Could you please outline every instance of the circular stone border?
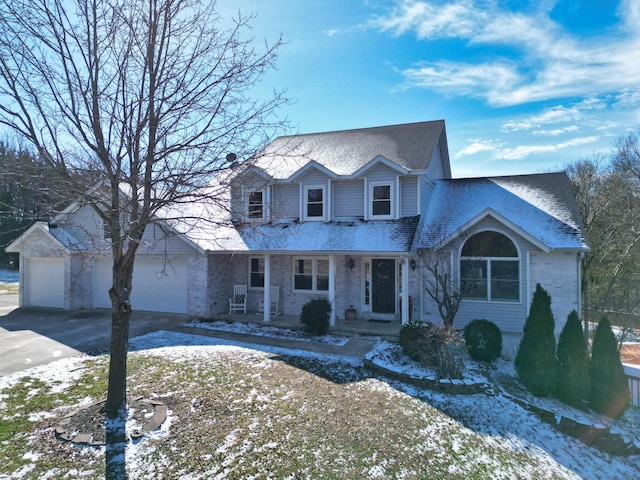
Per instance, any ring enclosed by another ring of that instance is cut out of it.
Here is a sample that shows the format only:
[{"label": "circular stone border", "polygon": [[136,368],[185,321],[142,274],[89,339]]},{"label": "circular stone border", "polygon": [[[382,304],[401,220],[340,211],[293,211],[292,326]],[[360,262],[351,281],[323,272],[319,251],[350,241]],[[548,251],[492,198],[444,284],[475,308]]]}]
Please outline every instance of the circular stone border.
[{"label": "circular stone border", "polygon": [[[72,425],[73,417],[84,413],[89,409],[102,404],[106,404],[106,400],[102,400],[97,402],[91,403],[77,409],[62,418],[57,424],[55,428],[56,437],[62,440],[78,444],[87,444],[93,446],[106,445],[105,441],[99,438],[95,438],[93,432],[81,431],[76,430]],[[128,402],[128,406],[137,409],[153,409],[153,416],[145,423],[143,427],[133,430],[129,435],[130,439],[134,440],[142,437],[160,427],[167,417],[167,407],[162,401],[139,397]],[[104,421],[99,428],[104,429]]]}]

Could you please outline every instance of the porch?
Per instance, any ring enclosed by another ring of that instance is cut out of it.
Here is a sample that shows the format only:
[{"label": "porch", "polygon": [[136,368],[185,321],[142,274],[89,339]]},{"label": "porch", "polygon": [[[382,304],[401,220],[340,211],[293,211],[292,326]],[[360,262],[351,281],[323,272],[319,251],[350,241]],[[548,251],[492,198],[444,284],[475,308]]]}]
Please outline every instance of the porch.
[{"label": "porch", "polygon": [[[358,336],[377,336],[390,341],[397,341],[401,325],[401,321],[371,320],[359,318],[352,320],[346,320],[343,318],[336,318],[335,325],[329,327],[329,333],[334,335],[347,337]],[[239,323],[254,323],[270,327],[276,327],[297,330],[302,330],[302,326],[299,315],[281,315],[271,318],[267,324],[263,320],[262,313],[250,312],[246,314],[220,314],[215,316],[215,319],[222,320],[227,320]]]}]

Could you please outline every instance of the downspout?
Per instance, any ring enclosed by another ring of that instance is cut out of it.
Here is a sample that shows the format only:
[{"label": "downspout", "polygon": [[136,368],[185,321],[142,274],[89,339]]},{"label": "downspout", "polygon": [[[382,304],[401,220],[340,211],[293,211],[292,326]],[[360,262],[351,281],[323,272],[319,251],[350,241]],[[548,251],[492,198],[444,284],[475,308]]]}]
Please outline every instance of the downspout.
[{"label": "downspout", "polygon": [[587,312],[583,312],[582,297],[582,263],[584,256],[584,252],[579,252],[577,256],[577,310],[580,314],[583,319],[585,318]]}]

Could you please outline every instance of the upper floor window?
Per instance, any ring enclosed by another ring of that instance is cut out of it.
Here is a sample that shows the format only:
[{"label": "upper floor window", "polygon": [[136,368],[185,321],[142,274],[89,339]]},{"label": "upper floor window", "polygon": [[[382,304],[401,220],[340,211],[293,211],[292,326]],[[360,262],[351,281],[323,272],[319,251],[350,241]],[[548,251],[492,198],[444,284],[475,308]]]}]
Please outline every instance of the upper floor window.
[{"label": "upper floor window", "polygon": [[519,301],[520,295],[520,265],[517,248],[513,242],[503,234],[492,231],[484,231],[471,236],[462,248],[460,264],[460,284],[462,292],[470,299],[493,301]]},{"label": "upper floor window", "polygon": [[370,195],[371,201],[371,216],[377,218],[392,218],[392,185],[389,183],[375,183],[371,185]]},{"label": "upper floor window", "polygon": [[109,242],[112,238],[111,225],[109,221],[107,220],[103,220],[102,227],[103,225],[103,239],[105,240],[109,240]]},{"label": "upper floor window", "polygon": [[256,191],[250,191],[247,198],[248,206],[247,210],[248,220],[262,220],[264,217],[264,190],[258,190]]},{"label": "upper floor window", "polygon": [[252,288],[264,288],[264,258],[260,257],[251,257],[249,264],[249,280],[250,278],[249,286]]},{"label": "upper floor window", "polygon": [[315,291],[328,291],[329,277],[329,263],[328,259],[316,258],[294,258],[294,290]]},{"label": "upper floor window", "polygon": [[323,187],[305,187],[305,219],[323,219],[325,207],[324,208],[325,188]]}]

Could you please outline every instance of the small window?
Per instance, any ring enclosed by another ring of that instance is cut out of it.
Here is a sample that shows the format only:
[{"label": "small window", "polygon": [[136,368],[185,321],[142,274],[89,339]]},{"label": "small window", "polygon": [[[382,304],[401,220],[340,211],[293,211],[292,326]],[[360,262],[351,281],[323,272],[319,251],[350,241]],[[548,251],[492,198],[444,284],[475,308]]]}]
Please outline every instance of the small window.
[{"label": "small window", "polygon": [[329,285],[329,263],[328,259],[316,258],[294,258],[294,290],[309,291],[320,291],[318,292],[328,291]]},{"label": "small window", "polygon": [[392,188],[391,184],[372,184],[370,192],[371,206],[371,218],[392,218]]},{"label": "small window", "polygon": [[248,216],[249,220],[262,220],[264,212],[264,204],[263,202],[264,192],[260,190],[258,191],[253,191],[249,192],[248,197]]},{"label": "small window", "polygon": [[264,288],[264,258],[254,257],[250,259],[250,288]]},{"label": "small window", "polygon": [[103,239],[106,240],[111,240],[112,238],[111,226],[109,221],[105,220],[103,220]]},{"label": "small window", "polygon": [[324,217],[324,187],[314,187],[312,188],[306,188],[306,206],[305,204],[306,212],[306,218],[321,219]]}]

